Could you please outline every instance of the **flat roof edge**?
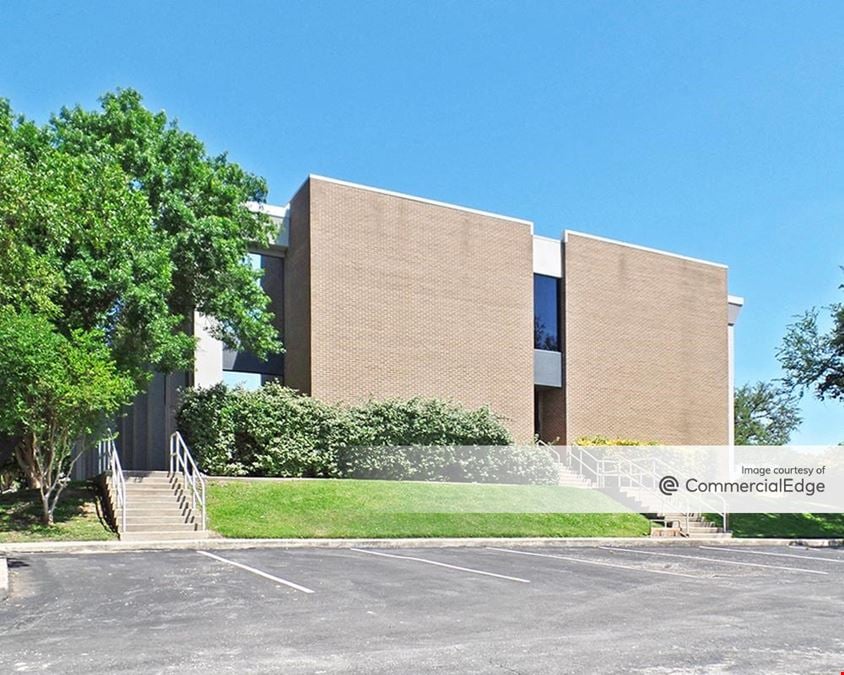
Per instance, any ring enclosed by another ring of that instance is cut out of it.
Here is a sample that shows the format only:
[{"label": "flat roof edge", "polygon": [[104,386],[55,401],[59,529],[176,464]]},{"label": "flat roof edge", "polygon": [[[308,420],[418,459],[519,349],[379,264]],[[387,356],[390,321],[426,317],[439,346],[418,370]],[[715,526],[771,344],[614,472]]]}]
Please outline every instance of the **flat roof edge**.
[{"label": "flat roof edge", "polygon": [[286,216],[289,208],[289,204],[281,205],[277,205],[261,202],[248,201],[250,202],[246,202],[246,206],[250,211],[264,213],[270,216],[282,218]]},{"label": "flat roof edge", "polygon": [[642,251],[670,257],[683,260],[690,262],[711,266],[723,269],[728,269],[727,265],[720,263],[692,257],[667,251],[630,243],[599,236],[572,230],[565,229],[563,242],[568,240],[569,234],[608,243],[626,247]]},{"label": "flat roof edge", "polygon": [[506,220],[527,225],[533,230],[533,225],[532,221],[496,213],[425,198],[414,195],[374,187],[314,174],[309,174],[308,179],[322,181],[338,185],[367,191],[417,202],[451,209],[483,216]]}]

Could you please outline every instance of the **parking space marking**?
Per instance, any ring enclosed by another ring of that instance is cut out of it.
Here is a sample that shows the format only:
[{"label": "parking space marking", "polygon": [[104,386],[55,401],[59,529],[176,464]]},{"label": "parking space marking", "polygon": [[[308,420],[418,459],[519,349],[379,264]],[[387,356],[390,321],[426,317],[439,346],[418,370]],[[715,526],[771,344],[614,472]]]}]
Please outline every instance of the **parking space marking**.
[{"label": "parking space marking", "polygon": [[304,593],[310,594],[315,592],[313,590],[292,582],[272,575],[252,567],[227,559],[206,551],[196,551],[200,554],[209,557],[218,561],[238,567],[247,571],[275,582],[289,587]]},{"label": "parking space marking", "polygon": [[693,579],[701,579],[700,575],[695,575],[669,571],[665,570],[653,570],[632,566],[580,558],[576,557],[553,554],[546,554],[509,549],[492,547],[487,547],[488,550],[532,556],[559,559],[579,563],[642,572],[688,578]]},{"label": "parking space marking", "polygon": [[814,556],[782,553],[760,551],[739,549],[716,547],[702,545],[697,548],[702,549],[751,554],[756,555],[764,555],[768,556],[792,558],[835,563],[844,563],[844,559],[837,559]]},{"label": "parking space marking", "polygon": [[605,547],[601,545],[601,549],[615,552],[619,552],[666,557],[712,562],[729,565],[746,566],[811,574],[822,575],[828,575],[828,572],[808,569],[784,566],[768,565],[760,563],[756,563],[722,559],[699,556],[694,556],[651,551],[645,551],[633,549]]},{"label": "parking space marking", "polygon": [[362,553],[379,556],[414,561],[456,570],[487,576],[524,583],[530,583],[530,580],[476,569],[463,567],[441,562],[417,557],[400,555],[355,548],[351,548],[350,550]]}]

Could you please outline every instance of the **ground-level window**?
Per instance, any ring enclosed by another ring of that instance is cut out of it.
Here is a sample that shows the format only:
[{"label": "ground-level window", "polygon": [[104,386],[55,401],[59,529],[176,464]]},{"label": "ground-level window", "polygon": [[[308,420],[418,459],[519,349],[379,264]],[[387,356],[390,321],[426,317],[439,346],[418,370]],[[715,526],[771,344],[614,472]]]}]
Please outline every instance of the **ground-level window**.
[{"label": "ground-level window", "polygon": [[223,383],[230,387],[235,387],[239,386],[249,390],[259,389],[262,385],[262,378],[261,374],[236,371],[223,371]]}]

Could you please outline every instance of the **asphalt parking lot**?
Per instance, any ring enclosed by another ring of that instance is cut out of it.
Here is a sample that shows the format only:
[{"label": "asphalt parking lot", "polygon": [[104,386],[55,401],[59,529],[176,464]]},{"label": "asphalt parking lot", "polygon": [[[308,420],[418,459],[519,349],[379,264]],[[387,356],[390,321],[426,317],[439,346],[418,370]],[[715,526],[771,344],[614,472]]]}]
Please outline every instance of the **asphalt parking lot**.
[{"label": "asphalt parking lot", "polygon": [[685,673],[690,672],[838,673],[844,670],[844,550],[785,547],[741,549],[696,547],[615,549],[603,548],[299,549],[261,549],[209,552],[185,551],[75,555],[56,554],[24,555],[10,559],[10,596],[0,604],[0,672],[329,672]]}]

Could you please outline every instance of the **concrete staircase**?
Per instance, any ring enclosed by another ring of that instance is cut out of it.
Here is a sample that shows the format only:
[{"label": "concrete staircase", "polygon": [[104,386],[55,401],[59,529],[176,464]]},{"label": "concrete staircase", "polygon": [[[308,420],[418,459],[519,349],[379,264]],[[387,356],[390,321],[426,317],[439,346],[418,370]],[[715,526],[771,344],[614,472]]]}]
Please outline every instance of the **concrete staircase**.
[{"label": "concrete staircase", "polygon": [[[654,469],[642,469],[650,464],[656,465],[661,460],[638,460],[626,463],[611,460],[609,470],[603,469],[604,461],[587,450],[576,446],[578,450],[569,452],[566,463],[560,462],[560,485],[585,488],[593,488],[593,481],[584,477],[583,472],[588,470],[593,477],[600,491],[633,511],[646,516],[651,522],[651,537],[675,536],[696,539],[728,539],[733,536],[729,531],[705,519],[701,513],[672,513],[665,508],[672,503],[656,488],[660,475]],[[701,503],[694,506],[703,512],[715,511],[709,505]],[[629,466],[629,471],[623,472],[624,466]],[[682,502],[673,504],[680,509]]]},{"label": "concrete staircase", "polygon": [[[126,496],[126,527],[122,528],[122,515],[119,507],[113,510],[120,539],[124,541],[159,541],[205,539],[208,533],[197,520],[202,517],[199,508],[194,512],[191,506],[190,491],[185,490],[180,477],[172,477],[165,471],[123,471]],[[114,489],[109,478],[109,489],[112,494],[112,504],[116,504],[113,494]]]},{"label": "concrete staircase", "polygon": [[652,520],[651,536],[657,537],[668,536],[678,536],[693,539],[732,539],[732,533],[726,531],[721,527],[716,525],[699,514],[690,514],[687,519],[686,514],[678,513],[660,513],[654,515],[646,514]]},{"label": "concrete staircase", "polygon": [[592,487],[591,481],[564,464],[559,465],[560,472],[559,485],[566,487],[582,488],[584,489]]},{"label": "concrete staircase", "polygon": [[705,519],[702,514],[696,513],[689,514],[677,512],[664,512],[661,499],[654,491],[637,488],[621,488],[614,497],[622,502],[632,506],[639,512],[648,517],[652,524],[651,537],[677,536],[693,539],[699,538],[712,539],[728,539],[732,537],[732,533],[726,531],[721,527]]}]

